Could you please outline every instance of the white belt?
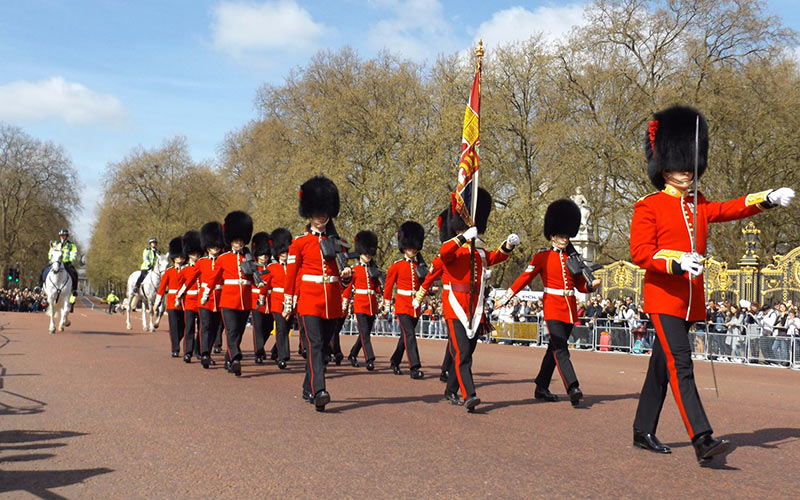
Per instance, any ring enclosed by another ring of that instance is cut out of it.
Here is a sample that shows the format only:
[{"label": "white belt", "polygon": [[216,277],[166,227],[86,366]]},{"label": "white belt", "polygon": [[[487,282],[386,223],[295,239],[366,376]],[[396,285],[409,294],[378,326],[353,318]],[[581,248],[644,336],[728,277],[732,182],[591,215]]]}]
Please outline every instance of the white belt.
[{"label": "white belt", "polygon": [[167,290],[168,294],[174,294],[178,292],[180,290],[176,289],[169,289]]},{"label": "white belt", "polygon": [[214,289],[216,290],[220,290],[222,289],[222,285],[215,285]]},{"label": "white belt", "polygon": [[284,292],[284,288],[272,288],[272,291],[275,292],[282,293]]},{"label": "white belt", "polygon": [[367,289],[355,289],[354,292],[356,294],[370,295],[374,295],[376,294],[375,290]]},{"label": "white belt", "polygon": [[190,290],[186,292],[187,297],[189,295],[197,295],[198,293],[198,291],[196,290]]},{"label": "white belt", "polygon": [[397,292],[398,295],[411,296],[415,295],[416,292],[412,290],[404,290],[398,289]]},{"label": "white belt", "polygon": [[302,281],[318,283],[334,283],[339,281],[339,277],[335,276],[310,275],[309,275],[305,274],[302,277]]},{"label": "white belt", "polygon": [[225,279],[224,282],[225,285],[243,285],[250,284],[252,283],[248,280],[242,279]]},{"label": "white belt", "polygon": [[572,290],[556,289],[544,287],[544,293],[561,296],[573,296],[575,292]]}]

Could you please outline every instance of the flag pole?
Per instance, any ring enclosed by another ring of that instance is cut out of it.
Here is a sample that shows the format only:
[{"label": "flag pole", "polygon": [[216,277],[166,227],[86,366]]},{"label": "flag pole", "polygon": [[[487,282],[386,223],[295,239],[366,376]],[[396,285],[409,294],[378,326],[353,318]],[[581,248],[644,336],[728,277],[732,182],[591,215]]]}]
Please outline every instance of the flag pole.
[{"label": "flag pole", "polygon": [[[471,332],[473,325],[473,309],[475,305],[475,290],[476,286],[475,265],[475,255],[476,251],[475,238],[470,243],[470,290],[468,320],[468,327]],[[476,216],[478,191],[479,174],[479,170],[476,170],[472,182],[472,188],[470,216],[474,225],[476,222],[475,218]],[[483,48],[482,38],[479,42],[474,52],[477,58],[476,65],[476,73],[480,75],[482,68],[482,58],[485,52]],[[480,115],[478,115],[478,131],[480,127]]]}]

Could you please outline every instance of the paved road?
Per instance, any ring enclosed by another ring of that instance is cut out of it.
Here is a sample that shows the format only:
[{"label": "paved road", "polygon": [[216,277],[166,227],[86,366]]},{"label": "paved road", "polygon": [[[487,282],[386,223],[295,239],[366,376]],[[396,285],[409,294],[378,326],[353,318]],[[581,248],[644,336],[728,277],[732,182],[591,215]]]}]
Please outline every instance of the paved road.
[{"label": "paved road", "polygon": [[[329,368],[328,387],[333,399],[323,415],[301,400],[302,364],[296,355],[285,372],[272,365],[256,366],[248,352],[241,379],[224,372],[219,365],[209,370],[171,358],[165,324],[154,334],[124,331],[122,317],[79,307],[68,331],[48,336],[44,314],[0,313],[0,496],[7,498],[262,498],[273,495],[289,498],[650,498],[701,496],[715,498],[797,498],[800,493],[800,372],[782,369],[716,364],[721,398],[715,398],[709,363],[696,363],[696,380],[717,436],[731,438],[738,447],[711,468],[699,468],[670,394],[663,412],[658,436],[675,449],[671,456],[658,456],[631,447],[631,424],[648,357],[574,351],[573,357],[586,399],[585,407],[574,410],[567,401],[551,404],[532,401],[532,381],[545,350],[538,348],[480,344],[476,352],[475,373],[482,404],[474,415],[444,402],[437,368],[445,343],[421,340],[421,355],[429,377],[419,381],[390,373],[388,361],[395,339],[375,339],[378,369],[372,373],[347,366]],[[343,345],[348,349],[355,337],[343,337]],[[559,380],[552,389],[563,395]]]}]

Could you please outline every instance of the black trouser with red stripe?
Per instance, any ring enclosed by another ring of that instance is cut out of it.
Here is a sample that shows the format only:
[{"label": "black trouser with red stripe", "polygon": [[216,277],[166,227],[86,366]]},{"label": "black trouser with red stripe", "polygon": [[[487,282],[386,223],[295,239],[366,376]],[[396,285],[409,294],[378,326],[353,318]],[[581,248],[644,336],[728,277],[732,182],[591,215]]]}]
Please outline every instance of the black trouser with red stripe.
[{"label": "black trouser with red stripe", "polygon": [[243,335],[246,325],[248,316],[250,315],[250,310],[242,310],[226,308],[221,308],[222,317],[227,335],[227,350],[226,359],[230,361],[242,359],[242,353],[240,348]]},{"label": "black trouser with red stripe", "polygon": [[184,334],[185,326],[184,311],[180,309],[169,309],[167,311],[169,326],[169,332],[172,352],[180,352],[180,343]]},{"label": "black trouser with red stripe", "polygon": [[305,377],[303,383],[303,391],[315,395],[326,388],[325,382],[323,356],[324,346],[329,345],[339,323],[339,319],[327,319],[316,316],[307,315],[299,317],[308,352],[306,362]]},{"label": "black trouser with red stripe", "polygon": [[404,352],[406,351],[410,369],[415,370],[420,368],[421,364],[416,339],[415,329],[419,319],[410,315],[402,314],[398,314],[397,316],[401,331],[396,348],[390,359],[392,365],[398,366],[402,360]]},{"label": "black trouser with red stripe", "polygon": [[221,313],[218,311],[214,311],[200,307],[199,312],[200,338],[200,346],[199,346],[201,355],[209,355],[213,344],[220,329],[221,323]]},{"label": "black trouser with red stripe", "polygon": [[361,313],[355,314],[358,331],[358,337],[351,349],[349,355],[354,358],[358,356],[359,352],[363,345],[365,361],[374,361],[375,357],[371,341],[371,332],[373,328],[376,317],[375,315],[369,315]]},{"label": "black trouser with red stripe", "polygon": [[214,347],[221,348],[222,346],[224,326],[221,315],[221,311],[218,311],[219,317],[215,334],[212,339],[214,343]]},{"label": "black trouser with red stripe", "polygon": [[656,332],[656,339],[654,343],[647,373],[641,393],[634,423],[634,429],[643,433],[655,433],[668,386],[670,385],[680,414],[690,438],[706,433],[711,433],[712,430],[699,397],[694,379],[691,349],[688,332],[691,323],[679,317],[661,314],[652,314],[652,319]]},{"label": "black trouser with red stripe", "polygon": [[198,315],[197,311],[186,309],[184,312],[184,323],[185,323],[183,339],[184,354],[194,355],[198,348],[195,344],[196,338]]},{"label": "black trouser with red stripe", "polygon": [[457,319],[455,320],[447,320],[449,328],[449,333],[448,348],[451,352],[452,361],[449,372],[447,387],[447,392],[457,393],[460,389],[463,400],[476,394],[476,391],[471,370],[473,354],[477,344],[478,334],[472,340],[467,337],[465,326]]},{"label": "black trouser with red stripe", "polygon": [[275,343],[272,349],[273,353],[277,354],[277,360],[289,361],[290,357],[289,336],[289,324],[281,313],[272,313],[275,327]]},{"label": "black trouser with red stripe", "polygon": [[578,386],[579,383],[572,364],[570,358],[568,347],[568,339],[573,328],[573,325],[565,322],[554,320],[546,320],[549,334],[549,341],[548,348],[542,361],[539,373],[535,379],[536,385],[544,389],[548,389],[555,369],[557,367],[566,391]]},{"label": "black trouser with red stripe", "polygon": [[299,345],[298,354],[302,354],[303,352],[307,352],[308,346],[306,342],[306,338],[304,330],[304,327],[299,315],[295,315],[298,326],[299,341]]},{"label": "black trouser with red stripe", "polygon": [[265,357],[265,345],[273,327],[273,318],[271,314],[267,313],[263,313],[254,309],[252,313],[253,339],[254,345],[254,352],[256,356]]}]

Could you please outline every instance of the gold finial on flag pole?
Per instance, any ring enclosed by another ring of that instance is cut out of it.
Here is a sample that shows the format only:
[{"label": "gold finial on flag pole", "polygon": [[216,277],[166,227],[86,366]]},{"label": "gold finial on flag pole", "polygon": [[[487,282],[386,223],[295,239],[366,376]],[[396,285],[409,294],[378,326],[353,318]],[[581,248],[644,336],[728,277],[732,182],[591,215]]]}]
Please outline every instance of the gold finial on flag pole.
[{"label": "gold finial on flag pole", "polygon": [[478,45],[475,49],[474,52],[477,59],[476,67],[476,71],[481,71],[482,59],[483,56],[485,52],[483,45],[482,39],[479,39],[479,41]]}]

